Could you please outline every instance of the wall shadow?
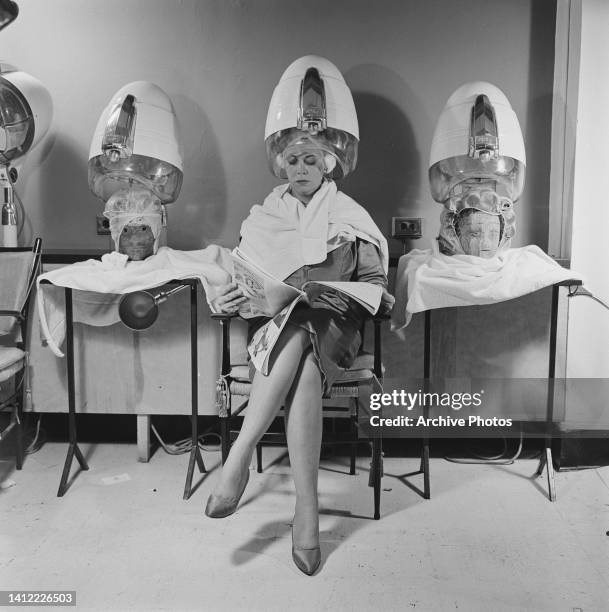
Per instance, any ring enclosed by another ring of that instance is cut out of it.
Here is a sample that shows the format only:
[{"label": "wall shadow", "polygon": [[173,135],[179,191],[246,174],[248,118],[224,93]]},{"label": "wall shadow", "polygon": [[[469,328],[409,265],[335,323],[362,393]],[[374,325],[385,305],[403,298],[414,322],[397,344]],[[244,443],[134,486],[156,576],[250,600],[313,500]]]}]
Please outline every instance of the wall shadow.
[{"label": "wall shadow", "polygon": [[55,133],[51,151],[41,169],[41,206],[31,220],[34,224],[33,234],[43,237],[43,249],[107,249],[109,244],[108,236],[97,236],[95,215],[103,211],[103,203],[93,195],[88,186],[87,164],[89,151],[78,147],[60,133]]},{"label": "wall shadow", "polygon": [[192,98],[175,93],[172,97],[179,122],[184,153],[184,178],[180,194],[176,202],[168,207],[168,247],[186,250],[202,248],[216,241],[216,237],[221,233],[226,221],[227,208],[226,179],[216,136],[211,123],[201,107]]},{"label": "wall shadow", "polygon": [[540,0],[531,3],[530,40],[530,63],[528,79],[529,99],[527,118],[527,131],[525,144],[528,160],[525,190],[526,206],[519,206],[518,215],[528,218],[529,235],[528,242],[536,244],[546,252],[548,247],[549,209],[551,160],[552,104],[552,93],[553,89],[555,28],[556,20],[556,0]]},{"label": "wall shadow", "polygon": [[381,66],[369,64],[357,66],[346,73],[345,78],[351,86],[359,122],[360,134],[359,156],[356,170],[340,182],[340,188],[367,209],[385,235],[389,236],[391,217],[413,208],[413,204],[419,201],[421,161],[410,119],[405,111],[413,96],[403,79],[394,72]]}]

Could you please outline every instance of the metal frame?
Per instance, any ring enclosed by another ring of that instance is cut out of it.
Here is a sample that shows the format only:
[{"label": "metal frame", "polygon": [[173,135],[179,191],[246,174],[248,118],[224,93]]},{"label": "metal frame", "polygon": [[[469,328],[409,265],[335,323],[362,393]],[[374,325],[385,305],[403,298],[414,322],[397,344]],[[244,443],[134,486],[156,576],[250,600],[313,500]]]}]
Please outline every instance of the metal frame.
[{"label": "metal frame", "polygon": [[[198,444],[198,346],[197,311],[198,303],[197,294],[198,278],[167,281],[167,285],[181,284],[190,286],[190,307],[191,315],[190,319],[191,391],[191,438],[192,444],[184,489],[183,499],[189,499],[192,492],[192,481],[196,462],[200,472],[205,474],[206,470]],[[76,456],[82,470],[89,470],[88,465],[78,445],[76,422],[75,373],[74,346],[74,330],[72,289],[64,286],[66,306],[66,347],[68,390],[68,410],[69,444],[57,496],[62,497],[69,487],[68,480],[74,456]],[[51,283],[43,279],[42,283]]]},{"label": "metal frame", "polygon": [[41,238],[36,238],[32,247],[0,247],[0,253],[5,252],[13,253],[18,252],[32,252],[34,256],[31,270],[28,280],[27,291],[23,305],[20,311],[0,310],[0,316],[14,317],[20,324],[21,339],[16,345],[26,353],[24,367],[15,374],[14,394],[1,403],[0,409],[8,408],[14,400],[15,406],[11,423],[0,434],[2,440],[14,427],[16,435],[16,469],[21,471],[24,459],[23,434],[23,409],[25,389],[24,384],[26,380],[27,356],[28,328],[28,315],[33,285],[40,269],[42,245]]},{"label": "metal frame", "polygon": [[539,465],[535,475],[540,477],[543,472],[544,466],[546,466],[548,486],[548,496],[550,501],[556,501],[556,488],[551,443],[552,443],[553,423],[553,415],[555,392],[556,364],[557,332],[559,293],[560,286],[578,286],[582,285],[582,281],[578,280],[568,280],[553,285],[551,309],[551,316],[550,339],[548,370],[548,389],[546,415],[546,432],[544,438],[544,450],[541,456]]},{"label": "metal frame", "polygon": [[[429,435],[424,435],[422,439],[422,447],[421,452],[420,465],[418,470],[397,476],[405,485],[420,495],[425,499],[430,499],[430,483],[429,466],[430,450]],[[432,311],[428,310],[424,312],[424,361],[423,365],[424,375],[424,392],[429,392],[429,382],[431,374],[431,329]],[[423,474],[423,488],[422,490],[411,482],[409,478]],[[426,404],[423,409],[425,420],[429,415],[429,408]]]},{"label": "metal frame", "polygon": [[[551,446],[553,430],[553,417],[555,393],[556,363],[559,293],[561,286],[581,286],[583,281],[571,279],[556,283],[552,287],[552,293],[550,327],[550,340],[548,366],[548,388],[546,408],[546,430],[544,438],[544,450],[541,456],[539,465],[535,475],[540,477],[543,472],[544,465],[547,469],[548,495],[550,501],[556,501],[556,489]],[[430,499],[429,464],[429,437],[424,437],[420,470],[398,477],[410,487],[421,493],[416,487],[407,481],[408,476],[424,473],[424,485],[423,498]],[[424,346],[424,366],[425,390],[428,391],[431,372],[431,310],[426,310],[425,315]],[[427,406],[424,411],[428,412]]]}]

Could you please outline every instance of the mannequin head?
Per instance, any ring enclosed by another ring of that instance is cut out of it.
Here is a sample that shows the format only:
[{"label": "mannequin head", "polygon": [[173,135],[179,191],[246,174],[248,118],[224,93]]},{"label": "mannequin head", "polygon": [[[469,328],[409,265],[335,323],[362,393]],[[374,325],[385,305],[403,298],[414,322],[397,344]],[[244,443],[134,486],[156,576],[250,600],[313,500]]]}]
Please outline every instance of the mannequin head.
[{"label": "mannequin head", "polygon": [[104,214],[109,220],[111,233],[116,251],[128,255],[130,260],[140,261],[157,252],[162,225],[162,207],[160,201],[154,194],[140,186],[133,186],[117,191],[106,203]]},{"label": "mannequin head", "polygon": [[135,261],[140,261],[154,254],[154,249],[155,239],[151,226],[146,224],[136,222],[125,226],[120,233],[118,252],[129,255],[129,259]]},{"label": "mannequin head", "polygon": [[501,240],[503,223],[501,216],[488,213],[472,208],[467,208],[457,215],[454,225],[455,231],[460,243],[462,249],[465,254],[477,256],[484,258],[490,258],[496,255]]}]

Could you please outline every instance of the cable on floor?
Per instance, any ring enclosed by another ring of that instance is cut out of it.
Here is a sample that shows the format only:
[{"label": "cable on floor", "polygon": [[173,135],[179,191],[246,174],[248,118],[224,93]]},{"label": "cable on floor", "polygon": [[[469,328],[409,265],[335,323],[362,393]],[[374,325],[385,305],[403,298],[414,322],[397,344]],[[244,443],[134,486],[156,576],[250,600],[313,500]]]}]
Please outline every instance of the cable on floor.
[{"label": "cable on floor", "polygon": [[[180,455],[190,452],[192,448],[192,440],[190,437],[178,441],[174,443],[166,443],[162,438],[153,424],[151,422],[151,428],[159,443],[165,452],[171,455]],[[219,445],[221,440],[220,435],[214,432],[205,432],[198,436],[198,445],[201,450],[209,452],[213,452],[221,450]],[[205,443],[205,439],[211,437],[218,439],[218,446],[211,447]]]},{"label": "cable on floor", "polygon": [[482,464],[505,465],[512,465],[520,455],[523,448],[523,437],[521,433],[519,440],[518,448],[513,456],[503,459],[504,455],[507,450],[507,439],[503,437],[503,451],[499,455],[488,457],[473,454],[475,458],[470,459],[445,456],[444,459],[450,462],[460,464]]},{"label": "cable on floor", "polygon": [[[32,440],[27,446],[24,451],[25,454],[32,454],[37,452],[43,446],[46,441],[46,434],[45,430],[41,428],[42,415],[39,415],[35,428],[34,436]],[[31,434],[26,430],[24,438]]]}]

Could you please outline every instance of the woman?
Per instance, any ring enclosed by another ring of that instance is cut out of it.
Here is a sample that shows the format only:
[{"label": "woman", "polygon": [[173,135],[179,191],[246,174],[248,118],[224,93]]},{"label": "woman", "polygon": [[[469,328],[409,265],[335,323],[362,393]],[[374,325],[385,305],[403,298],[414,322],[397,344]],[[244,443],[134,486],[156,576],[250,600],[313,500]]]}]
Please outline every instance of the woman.
[{"label": "woman", "polygon": [[[295,512],[292,530],[292,556],[297,568],[311,576],[320,565],[319,529],[317,484],[322,431],[322,396],[343,369],[352,363],[361,342],[359,330],[367,312],[344,294],[329,290],[310,296],[309,304],[296,306],[275,347],[268,375],[255,371],[248,407],[239,436],[232,447],[215,490],[208,500],[206,514],[217,519],[234,512],[247,484],[251,458],[256,445],[283,405],[285,409],[287,444],[296,492]],[[338,160],[345,169],[342,159],[325,136],[296,129],[281,132],[280,147],[273,148],[272,162],[289,182],[274,189],[261,206],[254,206],[242,226],[240,250],[273,275],[298,288],[308,280],[361,281],[386,286],[387,245],[385,239],[365,210],[338,189],[330,177]],[[222,287],[212,305],[217,311],[235,313],[245,298],[235,284]],[[250,337],[266,320],[250,322]],[[384,291],[384,305],[390,305],[394,299]]]}]

